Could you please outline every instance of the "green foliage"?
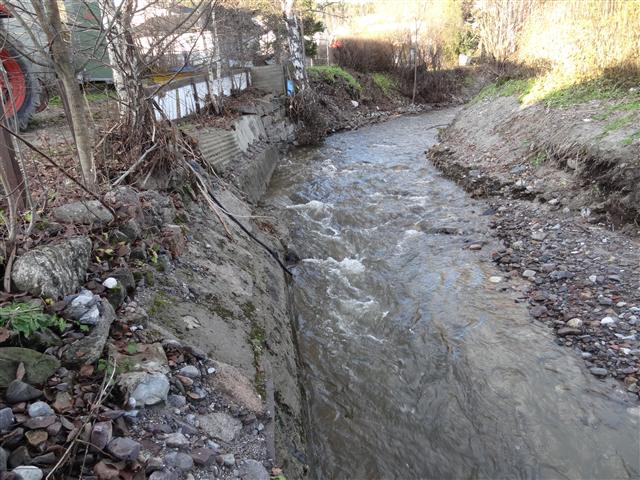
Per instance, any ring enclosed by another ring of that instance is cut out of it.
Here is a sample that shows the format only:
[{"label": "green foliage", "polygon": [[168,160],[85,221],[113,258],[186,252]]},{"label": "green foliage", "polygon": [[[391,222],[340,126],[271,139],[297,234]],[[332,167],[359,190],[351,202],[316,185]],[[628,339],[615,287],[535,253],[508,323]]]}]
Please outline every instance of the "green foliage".
[{"label": "green foliage", "polygon": [[541,166],[547,159],[547,157],[546,153],[542,152],[538,152],[531,162],[533,166],[537,168]]},{"label": "green foliage", "polygon": [[361,92],[362,88],[358,81],[349,73],[340,67],[332,65],[327,65],[325,66],[315,66],[308,69],[309,76],[314,79],[324,81],[324,82],[332,85],[336,83],[339,79],[343,81],[352,89],[357,92]]},{"label": "green foliage", "polygon": [[622,141],[623,145],[627,146],[631,145],[636,141],[640,140],[640,130],[639,130],[627,137]]},{"label": "green foliage", "polygon": [[127,345],[126,350],[127,348],[127,353],[131,355],[138,353],[138,347],[137,343],[133,342],[129,342]]},{"label": "green foliage", "polygon": [[389,95],[397,86],[395,80],[390,74],[381,72],[374,72],[371,76],[373,82],[377,86],[383,91],[385,95]]},{"label": "green foliage", "polygon": [[[538,101],[542,101],[551,107],[565,107],[596,100],[614,100],[622,98],[629,94],[628,88],[609,78],[604,77],[577,84],[565,86],[557,88],[540,89],[542,91],[531,98],[532,102]],[[636,104],[640,103],[636,101],[632,101],[626,104],[629,109],[633,109]]]},{"label": "green foliage", "polygon": [[67,327],[67,323],[61,318],[54,315],[43,313],[42,308],[28,303],[12,303],[0,308],[0,326],[5,327],[28,338],[32,334],[45,328],[54,328],[61,332]]},{"label": "green foliage", "polygon": [[480,39],[478,32],[469,25],[465,25],[465,29],[464,27],[463,30],[457,32],[457,37],[455,46],[454,50],[457,55],[464,54],[469,56],[473,55],[476,51],[478,47]]},{"label": "green foliage", "polygon": [[509,79],[495,82],[484,87],[472,101],[472,103],[477,103],[485,99],[500,97],[505,97],[514,95],[518,95],[520,101],[530,91],[535,80],[534,78],[530,78],[526,79]]}]

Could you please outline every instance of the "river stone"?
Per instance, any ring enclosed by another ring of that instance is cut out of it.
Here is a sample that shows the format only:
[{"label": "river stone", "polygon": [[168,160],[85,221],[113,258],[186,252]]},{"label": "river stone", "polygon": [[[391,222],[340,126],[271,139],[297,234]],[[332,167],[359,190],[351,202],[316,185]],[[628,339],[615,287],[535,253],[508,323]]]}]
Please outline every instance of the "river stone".
[{"label": "river stone", "polygon": [[101,314],[97,323],[88,335],[75,341],[64,352],[62,356],[63,364],[71,366],[77,366],[94,363],[100,358],[109,333],[110,327],[115,318],[115,313],[113,308],[107,300],[103,299],[101,302]]},{"label": "river stone", "polygon": [[13,426],[15,419],[11,408],[7,407],[7,408],[0,409],[0,432],[4,432],[9,430]]},{"label": "river stone", "polygon": [[608,373],[607,369],[599,367],[592,367],[591,369],[590,367],[590,372],[594,375],[598,377],[605,377],[609,374]]},{"label": "river stone", "polygon": [[227,443],[229,443],[233,441],[242,428],[242,424],[240,420],[231,416],[223,412],[217,412],[204,415],[200,415],[198,419],[201,429],[211,436]]},{"label": "river stone", "polygon": [[169,381],[165,375],[160,373],[134,372],[130,372],[119,375],[118,384],[129,394],[129,398],[134,401],[136,406],[144,406],[153,405],[162,402],[166,402],[170,386]]},{"label": "river stone", "polygon": [[27,383],[34,385],[39,385],[44,384],[49,377],[60,367],[60,362],[54,357],[50,355],[41,353],[31,349],[16,347],[0,347],[0,388],[4,388],[8,386],[10,382],[16,378],[16,371],[20,363],[23,363],[25,368],[25,375],[23,380]]},{"label": "river stone", "polygon": [[9,455],[8,451],[3,448],[0,448],[0,472],[5,472],[7,469],[7,464],[9,456]]},{"label": "river stone", "polygon": [[169,434],[165,440],[166,445],[171,448],[183,449],[189,446],[190,444],[189,440],[181,433],[180,432]]},{"label": "river stone", "polygon": [[165,455],[164,460],[167,465],[178,469],[182,471],[187,471],[193,468],[194,464],[193,460],[190,455],[181,452],[171,451]]},{"label": "river stone", "polygon": [[239,466],[238,470],[239,474],[239,478],[242,480],[269,480],[270,477],[268,472],[263,465],[259,462],[250,458],[249,460],[245,460],[243,464]]},{"label": "river stone", "polygon": [[23,480],[41,480],[43,477],[43,472],[40,468],[33,466],[22,466],[15,468],[12,472],[18,475]]},{"label": "river stone", "polygon": [[76,292],[85,278],[92,247],[91,239],[85,237],[73,237],[54,245],[46,245],[37,247],[25,253],[17,258],[14,264],[12,272],[12,279],[18,289],[35,295],[57,299]]},{"label": "river stone", "polygon": [[24,402],[36,399],[42,396],[43,392],[20,380],[13,380],[7,387],[5,394],[5,398],[8,403],[17,403]]},{"label": "river stone", "polygon": [[136,460],[141,450],[141,445],[137,442],[129,438],[123,437],[117,437],[110,441],[108,445],[108,451],[114,455],[117,458],[121,460]]},{"label": "river stone", "polygon": [[114,219],[112,213],[97,200],[91,200],[89,201],[80,201],[62,205],[53,209],[52,215],[55,220],[62,223],[85,224],[90,225],[94,224],[101,225],[111,222]]},{"label": "river stone", "polygon": [[36,417],[43,416],[54,415],[54,410],[45,402],[41,401],[37,401],[29,405],[28,409],[28,413],[31,418]]},{"label": "river stone", "polygon": [[567,323],[567,326],[573,328],[578,328],[582,327],[583,323],[583,321],[579,318],[572,318],[574,319],[570,319]]}]

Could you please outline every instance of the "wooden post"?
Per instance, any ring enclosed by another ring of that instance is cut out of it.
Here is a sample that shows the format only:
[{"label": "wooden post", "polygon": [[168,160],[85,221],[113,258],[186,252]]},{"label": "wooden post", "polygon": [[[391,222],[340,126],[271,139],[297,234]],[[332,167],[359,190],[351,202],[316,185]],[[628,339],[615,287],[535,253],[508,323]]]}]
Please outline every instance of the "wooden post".
[{"label": "wooden post", "polygon": [[12,136],[5,130],[1,128],[0,139],[0,175],[5,192],[9,205],[14,207],[18,211],[24,209],[26,202],[26,192],[23,174],[15,158]]}]

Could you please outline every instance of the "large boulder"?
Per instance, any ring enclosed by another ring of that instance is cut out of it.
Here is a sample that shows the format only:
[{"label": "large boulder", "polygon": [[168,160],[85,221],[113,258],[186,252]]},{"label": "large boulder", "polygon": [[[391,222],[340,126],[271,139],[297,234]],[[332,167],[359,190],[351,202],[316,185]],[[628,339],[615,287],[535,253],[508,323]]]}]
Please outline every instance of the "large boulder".
[{"label": "large boulder", "polygon": [[2,347],[0,350],[0,388],[5,388],[10,382],[16,378],[16,371],[20,363],[24,364],[26,373],[24,379],[26,383],[38,385],[44,384],[49,377],[60,367],[60,362],[53,356],[41,353],[31,349],[16,347]]},{"label": "large boulder", "polygon": [[91,240],[86,237],[73,237],[57,244],[41,246],[35,248],[18,257],[15,262],[12,272],[12,279],[15,285],[19,290],[28,292],[32,294],[56,299],[76,292],[85,278],[92,248]]},{"label": "large boulder", "polygon": [[115,318],[115,312],[112,306],[106,299],[102,299],[99,308],[100,315],[96,324],[88,335],[77,340],[70,345],[64,352],[62,356],[62,360],[65,365],[72,366],[78,366],[86,364],[92,364],[100,358],[109,334],[110,327]]},{"label": "large boulder", "polygon": [[66,223],[94,225],[100,226],[109,223],[114,219],[113,215],[102,203],[97,200],[80,201],[62,205],[53,209],[52,215],[55,220],[59,222]]}]

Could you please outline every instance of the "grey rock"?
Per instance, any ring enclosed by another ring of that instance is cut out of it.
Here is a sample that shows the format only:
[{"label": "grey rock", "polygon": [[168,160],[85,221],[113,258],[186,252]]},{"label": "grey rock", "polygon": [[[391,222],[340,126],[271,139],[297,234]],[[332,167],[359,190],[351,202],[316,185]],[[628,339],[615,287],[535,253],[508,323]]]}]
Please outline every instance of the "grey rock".
[{"label": "grey rock", "polygon": [[535,277],[536,273],[534,270],[526,269],[522,274],[523,277],[526,278],[531,279]]},{"label": "grey rock", "polygon": [[34,417],[54,415],[54,411],[46,402],[38,401],[33,403],[28,406],[28,413],[30,417]]},{"label": "grey rock", "polygon": [[145,474],[149,474],[153,472],[161,470],[164,468],[164,464],[163,460],[159,457],[151,457],[146,461],[145,470]]},{"label": "grey rock", "polygon": [[12,472],[18,475],[23,480],[41,480],[43,477],[43,472],[40,468],[33,466],[20,466],[15,468]]},{"label": "grey rock", "polygon": [[136,460],[141,450],[141,445],[137,442],[129,438],[121,437],[116,437],[109,442],[108,447],[108,451],[120,460]]},{"label": "grey rock", "polygon": [[179,370],[179,374],[186,377],[194,379],[194,378],[198,378],[202,375],[201,374],[198,368],[192,365],[188,365],[184,367],[183,367]]},{"label": "grey rock", "polygon": [[231,467],[235,466],[235,458],[234,454],[230,453],[222,455],[220,457],[219,455],[220,463],[223,465],[227,467]]},{"label": "grey rock", "polygon": [[100,310],[101,315],[97,323],[89,334],[73,343],[63,353],[62,358],[65,365],[76,366],[93,363],[100,358],[109,333],[110,327],[115,318],[115,312],[108,300],[102,299]]},{"label": "grey rock", "polygon": [[180,452],[174,451],[167,453],[164,459],[167,466],[176,468],[182,471],[187,471],[193,468],[194,464],[193,460],[190,455]]},{"label": "grey rock", "polygon": [[583,321],[579,318],[575,318],[571,319],[567,322],[567,326],[571,328],[578,328],[582,327],[583,323]]},{"label": "grey rock", "polygon": [[166,402],[170,386],[168,378],[163,373],[131,372],[119,375],[118,383],[123,389],[129,393],[129,397],[134,400],[136,406],[142,406],[153,405],[162,402]]},{"label": "grey rock", "polygon": [[133,274],[129,268],[119,268],[111,272],[111,277],[115,278],[124,289],[126,293],[130,293],[134,292],[136,287],[135,280]]},{"label": "grey rock", "polygon": [[608,373],[607,369],[599,367],[592,367],[591,369],[590,367],[590,372],[594,375],[598,377],[605,377],[609,374]]},{"label": "grey rock", "polygon": [[[47,380],[60,366],[60,362],[53,356],[41,353],[31,349],[16,347],[0,347],[0,387],[7,387],[16,377],[16,372],[20,363],[24,363],[25,371],[24,381],[29,384],[38,385],[44,384]],[[18,401],[26,401],[33,398],[25,400]]]},{"label": "grey rock", "polygon": [[259,462],[253,459],[249,459],[244,461],[242,465],[241,464],[238,469],[239,475],[240,480],[269,480],[270,476],[268,472],[263,465]]},{"label": "grey rock", "polygon": [[148,478],[150,480],[178,480],[180,476],[177,472],[167,469],[158,470],[153,472]]},{"label": "grey rock", "polygon": [[565,327],[558,329],[557,334],[557,335],[561,337],[572,335],[577,335],[581,334],[581,330],[574,328],[566,327]]},{"label": "grey rock", "polygon": [[171,448],[183,449],[189,447],[190,443],[188,439],[181,433],[173,433],[169,434],[165,440],[166,445]]},{"label": "grey rock", "polygon": [[209,448],[205,448],[203,447],[192,450],[191,455],[193,460],[196,465],[205,466],[211,465],[215,460],[215,458],[218,453],[218,449]]},{"label": "grey rock", "polygon": [[0,448],[0,472],[3,472],[7,470],[7,464],[9,456],[9,453],[4,448]]},{"label": "grey rock", "polygon": [[15,423],[15,419],[11,408],[7,407],[7,408],[0,409],[0,432],[5,432],[9,430],[13,425]]},{"label": "grey rock", "polygon": [[42,391],[39,390],[26,383],[19,380],[15,380],[9,384],[6,391],[5,396],[6,401],[10,403],[17,403],[24,402],[36,399],[42,396]]},{"label": "grey rock", "polygon": [[78,321],[92,309],[92,307],[97,306],[101,300],[99,296],[86,289],[82,289],[79,294],[69,297],[70,301],[64,311],[65,317]]},{"label": "grey rock", "polygon": [[112,439],[112,432],[113,434],[112,423],[109,421],[105,421],[103,422],[97,422],[93,427],[90,437],[91,444],[98,448],[102,450],[109,444]]},{"label": "grey rock", "polygon": [[240,420],[231,416],[223,412],[217,412],[204,415],[200,415],[198,418],[201,428],[211,436],[228,443],[233,441],[242,428],[242,424]]},{"label": "grey rock", "polygon": [[10,468],[14,468],[19,467],[25,465],[29,465],[31,462],[31,458],[29,454],[28,450],[26,446],[20,446],[11,452],[9,456],[8,464]]},{"label": "grey rock", "polygon": [[599,297],[598,298],[598,303],[599,305],[608,306],[612,306],[613,304],[612,298],[601,296]]},{"label": "grey rock", "polygon": [[186,399],[187,398],[182,395],[178,395],[172,394],[167,396],[167,404],[175,408],[180,408],[186,405]]},{"label": "grey rock", "polygon": [[142,233],[143,233],[142,229],[137,221],[133,219],[130,219],[122,225],[121,225],[120,229],[125,236],[126,236],[129,241],[133,242],[137,240],[142,237]]},{"label": "grey rock", "polygon": [[73,237],[54,245],[39,246],[27,252],[16,259],[12,272],[12,279],[18,289],[35,295],[57,299],[77,291],[85,278],[92,247],[91,239],[85,237]]},{"label": "grey rock", "polygon": [[90,225],[94,224],[99,225],[107,224],[113,220],[113,214],[107,209],[97,200],[91,200],[89,201],[81,201],[62,205],[53,209],[52,215],[55,220],[62,223],[85,224]]}]

